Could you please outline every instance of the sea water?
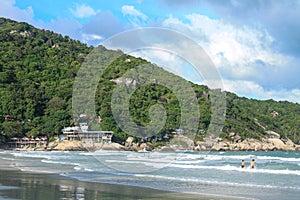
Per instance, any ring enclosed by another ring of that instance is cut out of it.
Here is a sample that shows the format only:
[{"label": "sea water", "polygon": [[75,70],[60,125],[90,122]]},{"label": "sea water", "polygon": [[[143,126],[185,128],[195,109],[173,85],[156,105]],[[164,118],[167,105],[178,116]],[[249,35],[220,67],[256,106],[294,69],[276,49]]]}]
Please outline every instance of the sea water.
[{"label": "sea water", "polygon": [[[166,152],[136,152],[114,151],[78,152],[22,152],[4,151],[0,153],[0,158],[5,159],[10,161],[12,167],[26,171],[54,173],[84,181],[93,182],[118,184],[151,188],[169,191],[181,192],[199,194],[210,194],[223,196],[262,199],[299,199],[300,193],[300,152],[294,152],[279,151],[265,152],[194,152],[188,151]],[[255,159],[256,165],[254,169],[248,168],[252,159]],[[246,168],[240,168],[241,160],[245,160]]]}]

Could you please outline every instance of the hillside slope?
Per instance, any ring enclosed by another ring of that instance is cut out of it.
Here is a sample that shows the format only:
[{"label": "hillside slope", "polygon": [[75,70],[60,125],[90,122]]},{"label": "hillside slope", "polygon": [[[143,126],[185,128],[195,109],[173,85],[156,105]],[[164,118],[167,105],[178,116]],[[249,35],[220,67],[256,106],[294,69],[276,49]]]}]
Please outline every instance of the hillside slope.
[{"label": "hillside slope", "polygon": [[[0,107],[0,139],[6,140],[10,137],[26,135],[30,136],[43,135],[53,136],[60,133],[61,128],[74,124],[72,117],[72,98],[73,84],[78,71],[85,58],[94,48],[50,31],[37,29],[26,23],[19,23],[8,19],[0,18],[0,94],[1,98]],[[220,134],[223,139],[234,140],[232,131],[238,135],[240,140],[247,138],[255,138],[260,140],[265,137],[275,136],[277,132],[283,140],[288,138],[299,144],[300,140],[300,105],[288,102],[277,102],[272,100],[264,101],[242,98],[232,93],[226,93],[227,107],[225,126]],[[181,113],[178,100],[174,94],[168,89],[153,83],[142,87],[135,91],[130,101],[130,112],[132,120],[139,125],[144,126],[151,122],[148,115],[149,107],[157,103],[164,106],[168,114],[166,124],[159,134],[170,133],[179,126]],[[125,140],[130,133],[124,133],[114,120],[111,109],[111,97],[113,90],[116,86],[116,81],[130,69],[142,64],[150,64],[145,60],[123,54],[111,64],[100,80],[96,96],[96,111],[103,119],[101,126],[103,130],[111,130],[115,131],[114,140],[120,142]],[[199,130],[207,130],[211,117],[210,90],[205,86],[192,84],[198,100],[200,117]],[[120,54],[120,52],[108,50],[103,47],[99,47],[99,51],[104,54]],[[195,140],[201,140],[206,136],[202,131],[196,134]],[[151,65],[153,69],[169,74],[155,65]]]}]

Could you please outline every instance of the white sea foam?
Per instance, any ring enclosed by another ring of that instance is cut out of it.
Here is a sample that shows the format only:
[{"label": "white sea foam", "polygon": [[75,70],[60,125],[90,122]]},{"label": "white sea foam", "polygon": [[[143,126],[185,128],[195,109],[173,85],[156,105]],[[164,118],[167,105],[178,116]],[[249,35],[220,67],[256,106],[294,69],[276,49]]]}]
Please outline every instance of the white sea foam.
[{"label": "white sea foam", "polygon": [[88,168],[86,168],[82,166],[77,165],[79,166],[76,166],[75,165],[74,170],[79,171],[84,171],[91,172],[96,171]]},{"label": "white sea foam", "polygon": [[300,162],[300,158],[291,158],[281,157],[267,156],[263,156],[247,155],[226,155],[223,154],[219,155],[197,155],[187,156],[183,158],[188,158],[193,160],[196,159],[202,159],[210,161],[227,160],[242,160],[255,158],[258,160],[271,160],[275,161],[294,162]]},{"label": "white sea foam", "polygon": [[6,157],[0,159],[6,160],[13,161],[16,159],[12,158],[4,158]]},{"label": "white sea foam", "polygon": [[229,165],[219,166],[207,166],[201,165],[203,166],[195,165],[185,165],[173,164],[169,166],[171,167],[187,169],[210,169],[226,171],[237,171],[253,173],[259,173],[278,174],[282,174],[289,175],[287,174],[296,175],[300,175],[300,171],[298,170],[287,170],[289,169],[283,170],[265,169],[260,169],[254,168],[256,169],[242,168],[238,167]]},{"label": "white sea foam", "polygon": [[250,184],[245,183],[231,182],[217,181],[205,180],[196,178],[192,178],[174,177],[158,175],[142,174],[134,174],[134,176],[139,177],[149,178],[158,179],[163,179],[171,181],[191,182],[193,182],[207,184],[221,185],[238,186],[251,187],[264,188],[272,188],[277,189],[282,188],[289,189],[300,190],[300,187],[286,187],[271,185]]},{"label": "white sea foam", "polygon": [[73,168],[77,171],[79,171],[83,169],[84,168],[78,167],[80,166],[76,166]]},{"label": "white sea foam", "polygon": [[183,160],[181,159],[188,160],[195,160],[201,158],[202,158],[207,155],[190,154],[182,154],[177,157],[179,157],[178,160]]},{"label": "white sea foam", "polygon": [[92,172],[96,170],[94,170],[89,168],[84,168],[84,171]]},{"label": "white sea foam", "polygon": [[[129,165],[125,168],[122,166],[119,167],[126,169],[127,167],[131,172],[131,168],[140,165],[142,165],[158,169],[168,166],[169,163],[167,162],[159,162],[143,161],[143,162],[139,160],[140,161],[128,160],[105,160],[106,164],[107,163],[113,164],[109,166],[111,166],[114,164],[120,163]],[[143,171],[147,170],[151,170],[149,169],[144,168]],[[116,167],[118,167],[118,165],[114,165]]]},{"label": "white sea foam", "polygon": [[49,158],[53,157],[53,155],[45,154],[33,153],[23,152],[25,153],[21,153],[17,152],[19,153],[10,153],[14,156],[16,157],[20,157],[24,158],[22,157],[33,158],[44,158],[51,159]]},{"label": "white sea foam", "polygon": [[0,191],[3,190],[14,190],[19,189],[19,187],[13,186],[6,186],[0,185]]},{"label": "white sea foam", "polygon": [[106,159],[105,162],[115,163],[136,164],[143,164],[148,166],[152,166],[157,165],[155,166],[160,167],[168,165],[171,163],[191,164],[195,164],[204,162],[204,160],[188,159],[185,157],[177,157],[175,153],[175,155],[161,154],[157,154],[153,153],[155,154],[130,154],[125,157],[120,157],[117,159]]},{"label": "white sea foam", "polygon": [[256,158],[260,160],[278,160],[290,162],[300,162],[300,158],[292,158],[280,157],[266,156],[262,156],[248,155],[227,155],[221,154],[223,155],[200,155],[199,158],[202,158],[206,160],[222,160],[227,159],[236,160],[249,159]]},{"label": "white sea foam", "polygon": [[127,153],[123,151],[113,151],[101,150],[97,150],[99,151],[91,152],[83,152],[79,154],[81,155],[85,155],[94,156],[105,155],[103,156],[107,155],[110,156],[114,155],[112,156],[123,155],[127,155]]},{"label": "white sea foam", "polygon": [[264,156],[258,156],[257,159],[264,160],[278,160],[288,162],[300,162],[300,158],[290,158],[280,157]]},{"label": "white sea foam", "polygon": [[77,166],[81,164],[77,163],[70,162],[60,161],[56,161],[47,159],[43,159],[42,161],[41,159],[41,162],[55,164],[71,165],[76,165]]},{"label": "white sea foam", "polygon": [[177,164],[196,164],[203,163],[206,161],[202,160],[194,160],[190,161],[186,160],[176,160],[176,161],[172,163]]},{"label": "white sea foam", "polygon": [[250,159],[256,156],[252,155],[225,155],[221,154],[223,155],[202,155],[198,157],[201,158],[205,160],[237,160]]}]

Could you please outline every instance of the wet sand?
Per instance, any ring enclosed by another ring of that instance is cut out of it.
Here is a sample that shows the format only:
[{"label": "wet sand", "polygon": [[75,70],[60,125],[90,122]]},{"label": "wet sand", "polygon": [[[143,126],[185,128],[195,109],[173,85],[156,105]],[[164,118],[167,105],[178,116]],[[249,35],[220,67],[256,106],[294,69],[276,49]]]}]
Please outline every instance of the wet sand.
[{"label": "wet sand", "polygon": [[55,174],[48,174],[28,172],[17,170],[10,166],[12,164],[7,160],[0,159],[0,199],[23,199],[27,200],[43,199],[52,200],[62,199],[66,200],[77,199],[87,199],[85,200],[94,199],[123,199],[127,200],[136,199],[183,199],[233,199],[229,197],[224,197],[201,194],[191,194],[170,192],[154,189],[121,185],[97,183],[81,181]]}]

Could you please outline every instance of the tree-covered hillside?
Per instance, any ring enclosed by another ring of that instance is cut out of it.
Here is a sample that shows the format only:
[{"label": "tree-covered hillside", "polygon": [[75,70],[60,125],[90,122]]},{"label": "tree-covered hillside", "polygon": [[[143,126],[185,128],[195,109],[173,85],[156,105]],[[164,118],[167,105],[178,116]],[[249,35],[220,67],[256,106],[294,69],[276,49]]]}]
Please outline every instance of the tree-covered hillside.
[{"label": "tree-covered hillside", "polygon": [[[68,37],[64,37],[51,31],[39,30],[25,23],[17,23],[8,19],[0,18],[0,87],[1,103],[0,110],[2,135],[11,136],[18,134],[36,135],[41,133],[50,135],[54,133],[58,133],[62,127],[68,125],[71,121],[71,107],[72,85],[75,76],[85,55],[89,53],[91,49],[78,41],[72,40]],[[6,115],[11,116],[12,120],[3,121]]]},{"label": "tree-covered hillside", "polygon": [[[0,107],[0,139],[5,140],[11,137],[26,135],[30,136],[43,135],[50,137],[59,133],[64,126],[74,125],[72,114],[72,98],[73,86],[77,72],[86,57],[94,48],[50,31],[37,29],[25,23],[18,23],[8,19],[0,18],[0,94],[1,98]],[[227,109],[225,124],[221,136],[230,140],[229,133],[234,132],[240,135],[242,139],[249,138],[256,138],[261,139],[268,136],[268,131],[278,132],[282,138],[290,138],[296,143],[300,142],[299,130],[300,122],[300,105],[288,102],[277,102],[272,100],[264,101],[242,98],[230,93],[226,93]],[[179,126],[181,115],[178,98],[167,87],[159,86],[154,82],[137,89],[130,100],[130,114],[133,121],[137,124],[143,126],[147,125],[151,121],[148,113],[150,106],[158,103],[166,108],[167,116],[167,122],[160,134],[171,132]],[[96,93],[96,111],[102,118],[101,126],[103,130],[111,130],[115,132],[114,141],[121,141],[127,138],[129,133],[124,133],[114,120],[111,109],[111,96],[117,85],[115,81],[131,69],[142,64],[150,64],[145,60],[127,55],[123,54],[112,62],[99,81],[98,89]],[[207,130],[211,117],[211,101],[209,89],[205,86],[192,84],[198,100],[200,117],[199,122],[199,132],[194,140],[201,140],[205,135],[203,130]],[[102,55],[120,54],[120,52],[108,50],[103,47],[98,47]],[[154,65],[151,65],[154,70],[159,70],[163,73],[171,74]]]}]

